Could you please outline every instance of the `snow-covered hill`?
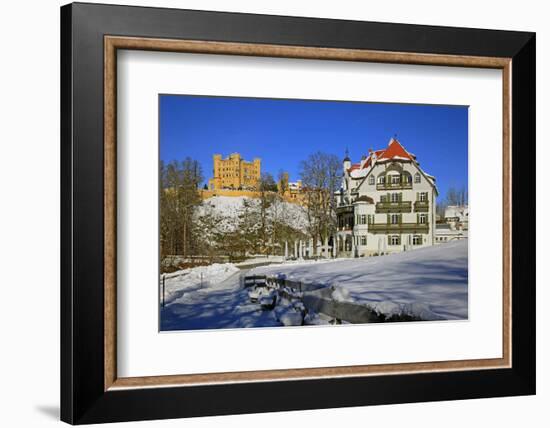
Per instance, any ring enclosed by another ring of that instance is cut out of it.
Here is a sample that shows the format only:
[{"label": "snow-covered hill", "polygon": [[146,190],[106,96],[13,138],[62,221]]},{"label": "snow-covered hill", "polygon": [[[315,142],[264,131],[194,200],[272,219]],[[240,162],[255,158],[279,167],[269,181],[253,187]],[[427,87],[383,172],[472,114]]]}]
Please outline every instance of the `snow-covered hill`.
[{"label": "snow-covered hill", "polygon": [[[260,203],[259,199],[242,196],[237,197],[217,196],[205,200],[198,208],[196,214],[199,219],[207,215],[212,217],[217,225],[220,229],[228,232],[233,231],[238,223],[238,217],[244,213],[246,203],[252,208],[257,208]],[[307,217],[304,208],[298,205],[284,201],[276,201],[267,209],[269,220],[276,220],[299,231],[305,231],[307,226]]]}]

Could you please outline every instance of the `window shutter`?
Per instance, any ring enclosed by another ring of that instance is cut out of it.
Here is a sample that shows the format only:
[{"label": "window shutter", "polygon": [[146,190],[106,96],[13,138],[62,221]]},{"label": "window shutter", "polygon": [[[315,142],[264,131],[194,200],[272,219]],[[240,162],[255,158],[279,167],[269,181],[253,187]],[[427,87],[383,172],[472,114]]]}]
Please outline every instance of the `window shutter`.
[{"label": "window shutter", "polygon": [[390,218],[390,214],[387,214],[387,224],[390,224],[391,220]]},{"label": "window shutter", "polygon": [[398,198],[399,202],[402,202],[402,193],[399,193],[399,197]]},{"label": "window shutter", "polygon": [[398,220],[399,224],[402,224],[402,214],[399,214],[398,216]]},{"label": "window shutter", "polygon": [[416,201],[420,200],[419,199],[419,192],[416,192]]}]

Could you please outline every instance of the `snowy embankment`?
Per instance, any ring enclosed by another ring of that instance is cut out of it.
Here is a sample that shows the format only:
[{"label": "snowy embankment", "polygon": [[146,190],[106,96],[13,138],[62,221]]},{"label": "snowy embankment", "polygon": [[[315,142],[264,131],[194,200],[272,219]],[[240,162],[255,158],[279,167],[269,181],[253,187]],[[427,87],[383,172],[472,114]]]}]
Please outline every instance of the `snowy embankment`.
[{"label": "snowy embankment", "polygon": [[449,319],[468,319],[468,240],[462,240],[436,246],[380,257],[273,265],[253,269],[250,274],[277,276],[305,283],[322,283],[329,287],[332,299],[339,302],[347,302],[365,306],[388,317],[405,315],[426,320]]},{"label": "snowy embankment", "polygon": [[215,289],[240,271],[236,266],[230,263],[224,264],[214,264],[206,266],[201,266],[178,271],[165,275],[165,303],[170,303],[182,296],[185,293],[201,289]]}]

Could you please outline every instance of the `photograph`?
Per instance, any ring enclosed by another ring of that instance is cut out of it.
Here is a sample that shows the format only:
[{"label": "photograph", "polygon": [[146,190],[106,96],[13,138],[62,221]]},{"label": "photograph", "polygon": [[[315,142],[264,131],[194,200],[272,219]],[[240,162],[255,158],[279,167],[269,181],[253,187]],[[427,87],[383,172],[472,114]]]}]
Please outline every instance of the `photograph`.
[{"label": "photograph", "polygon": [[455,321],[468,319],[468,106],[232,97],[171,94],[159,94],[159,331],[173,331],[234,328],[311,326],[421,321]]}]

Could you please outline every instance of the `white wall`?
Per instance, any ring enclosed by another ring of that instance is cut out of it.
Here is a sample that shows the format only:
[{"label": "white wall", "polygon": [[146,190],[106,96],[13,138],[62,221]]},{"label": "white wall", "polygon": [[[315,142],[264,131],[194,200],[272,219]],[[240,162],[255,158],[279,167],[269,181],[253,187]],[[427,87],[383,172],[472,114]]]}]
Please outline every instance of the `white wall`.
[{"label": "white wall", "polygon": [[[63,2],[55,0],[4,2],[0,14],[2,38],[2,64],[0,68],[1,132],[0,176],[2,203],[0,212],[1,290],[0,309],[2,340],[0,359],[0,378],[2,382],[2,423],[6,426],[53,426],[57,424],[59,386],[58,353],[59,343],[59,172],[59,7]],[[548,122],[542,119],[548,116],[549,76],[550,29],[547,24],[548,12],[543,9],[544,2],[531,0],[519,2],[466,0],[448,5],[440,1],[422,1],[396,0],[389,2],[267,0],[262,2],[238,0],[163,0],[133,1],[125,0],[129,4],[379,21],[537,31],[538,77],[537,115],[538,121],[538,176],[542,178],[542,159],[550,157],[550,145],[541,143],[550,139]],[[357,425],[419,427],[443,426],[447,428],[483,425],[514,427],[549,419],[543,405],[550,401],[550,371],[548,367],[550,311],[543,312],[543,302],[549,300],[550,275],[538,270],[538,396],[359,408],[195,419],[186,421],[167,421],[146,423],[139,426],[165,426],[210,427],[220,424],[233,427],[268,427],[317,425],[325,427]],[[541,228],[538,239],[538,266],[550,258],[550,251],[540,245],[550,238],[548,228]],[[538,186],[538,218],[549,209],[549,192]]]}]

